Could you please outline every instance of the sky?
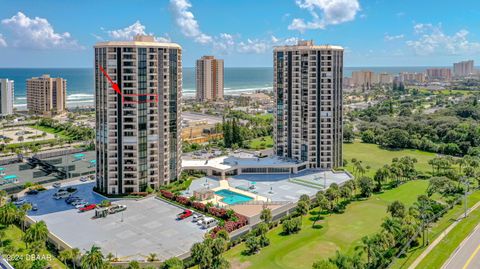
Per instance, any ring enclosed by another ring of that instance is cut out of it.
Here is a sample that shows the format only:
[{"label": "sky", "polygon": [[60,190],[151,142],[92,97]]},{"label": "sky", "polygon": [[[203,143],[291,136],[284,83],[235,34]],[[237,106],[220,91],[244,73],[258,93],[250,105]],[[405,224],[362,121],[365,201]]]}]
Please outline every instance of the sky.
[{"label": "sky", "polygon": [[137,34],[153,34],[158,41],[179,43],[183,49],[183,66],[194,67],[195,60],[203,55],[214,55],[225,60],[225,67],[268,67],[272,65],[272,47],[280,45],[296,43],[299,39],[312,40],[317,44],[341,45],[345,48],[344,66],[450,66],[453,62],[467,59],[480,60],[480,0],[449,1],[445,0],[263,0],[100,0],[0,0],[0,67],[93,67],[93,47],[96,42],[131,39]]}]

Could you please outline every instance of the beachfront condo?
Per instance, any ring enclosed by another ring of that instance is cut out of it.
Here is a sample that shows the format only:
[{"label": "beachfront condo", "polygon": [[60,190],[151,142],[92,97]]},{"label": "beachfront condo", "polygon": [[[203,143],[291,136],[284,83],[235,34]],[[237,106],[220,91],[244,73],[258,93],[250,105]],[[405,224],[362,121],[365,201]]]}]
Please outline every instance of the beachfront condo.
[{"label": "beachfront condo", "polygon": [[[96,129],[97,189],[103,193],[114,194],[121,194],[144,191],[149,187],[154,188],[175,180],[179,177],[181,168],[181,132],[180,103],[182,82],[181,47],[177,44],[156,42],[152,36],[138,36],[132,41],[115,41],[96,43],[95,48],[95,85]],[[118,84],[119,92],[114,89],[112,82]]]},{"label": "beachfront condo", "polygon": [[14,89],[14,82],[13,80],[5,79],[0,79],[0,114],[1,116],[5,116],[13,114]]},{"label": "beachfront condo", "polygon": [[342,127],[342,90],[343,68],[343,48],[338,46],[323,45],[323,46],[314,45],[313,41],[299,41],[297,45],[274,47],[274,96],[275,100],[274,149],[275,154],[285,158],[308,162],[308,168],[318,168],[329,169],[342,166],[342,142],[343,138]]},{"label": "beachfront condo", "polygon": [[224,92],[224,61],[221,59],[215,59],[214,56],[204,56],[196,61],[196,99],[201,102],[210,101],[218,101],[223,100]]},{"label": "beachfront condo", "polygon": [[51,116],[63,113],[66,109],[66,95],[67,81],[62,78],[53,78],[47,74],[40,77],[34,77],[30,79],[27,79],[27,108],[29,113],[42,116]]}]

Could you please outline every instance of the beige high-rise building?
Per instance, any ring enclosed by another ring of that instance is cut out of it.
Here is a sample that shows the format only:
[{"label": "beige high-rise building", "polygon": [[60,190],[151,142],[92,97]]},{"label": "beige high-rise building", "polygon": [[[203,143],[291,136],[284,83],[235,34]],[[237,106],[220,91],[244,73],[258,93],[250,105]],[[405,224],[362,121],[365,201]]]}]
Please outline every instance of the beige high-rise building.
[{"label": "beige high-rise building", "polygon": [[380,73],[379,76],[379,84],[385,85],[388,84],[392,84],[393,80],[393,78],[391,74],[387,73]]},{"label": "beige high-rise building", "polygon": [[343,100],[342,91],[343,69],[343,47],[326,45],[322,46],[314,45],[312,41],[299,41],[297,45],[274,47],[274,82],[273,86],[275,103],[274,113],[275,117],[274,132],[274,151],[277,156],[308,162],[308,167],[329,169],[342,166],[342,147],[343,135],[342,122]]},{"label": "beige high-rise building", "polygon": [[27,79],[27,108],[29,113],[46,116],[51,116],[65,112],[66,106],[66,96],[67,80],[60,78],[52,78],[48,75],[43,75],[40,77],[34,77],[30,79]]},{"label": "beige high-rise building", "polygon": [[[179,45],[172,43],[158,43],[150,36],[138,36],[132,41],[119,41],[103,42],[95,44],[95,90],[96,122],[96,163],[97,187],[102,193],[119,194],[144,191],[149,187],[154,188],[178,179],[181,171],[181,122],[182,62],[182,51]],[[119,87],[122,95],[116,93],[101,70],[101,66]]]},{"label": "beige high-rise building", "polygon": [[456,63],[453,64],[453,70],[454,76],[459,77],[463,77],[471,75],[475,73],[474,70],[474,61],[472,60],[468,60],[470,61],[463,61]]},{"label": "beige high-rise building", "polygon": [[426,76],[429,81],[450,81],[452,76],[451,75],[451,69],[447,68],[430,68],[426,70]]},{"label": "beige high-rise building", "polygon": [[356,87],[360,87],[363,89],[370,89],[373,85],[377,83],[378,79],[376,79],[374,72],[366,70],[364,71],[356,71],[352,72],[352,77],[353,83]]},{"label": "beige high-rise building", "polygon": [[224,94],[224,61],[221,59],[215,59],[214,56],[203,56],[202,58],[196,61],[196,97],[198,101],[216,101],[223,100]]}]

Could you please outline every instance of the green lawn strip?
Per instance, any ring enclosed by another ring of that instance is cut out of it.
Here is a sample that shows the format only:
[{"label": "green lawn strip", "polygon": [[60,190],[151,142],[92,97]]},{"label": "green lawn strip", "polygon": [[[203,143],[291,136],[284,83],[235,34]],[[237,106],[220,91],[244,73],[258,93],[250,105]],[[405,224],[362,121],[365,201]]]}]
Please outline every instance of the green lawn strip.
[{"label": "green lawn strip", "polygon": [[478,208],[468,216],[467,219],[463,220],[453,229],[450,232],[446,237],[442,239],[438,245],[428,254],[418,266],[418,268],[431,269],[441,268],[448,258],[461,243],[474,229],[480,222],[480,211]]},{"label": "green lawn strip", "polygon": [[[450,225],[454,222],[457,217],[464,211],[464,205],[457,205],[449,211],[439,220],[433,224],[429,231],[429,241],[432,242]],[[406,257],[396,260],[390,269],[405,269],[424,251],[426,247],[419,246],[419,247],[411,249]],[[480,191],[477,191],[469,196],[468,203],[468,207],[472,206],[476,203],[480,201]],[[445,255],[450,255],[451,251],[446,251],[441,248],[437,251],[445,251]],[[425,268],[420,266],[417,268]],[[431,253],[426,258],[433,254]],[[437,246],[434,250],[439,247]],[[455,229],[457,229],[458,225]]]},{"label": "green lawn strip", "polygon": [[344,155],[343,158],[347,160],[348,163],[346,167],[348,171],[353,172],[353,165],[350,159],[355,158],[362,161],[363,167],[369,166],[371,167],[366,173],[367,176],[373,176],[376,170],[386,164],[391,164],[391,160],[396,157],[399,158],[405,156],[415,157],[418,161],[416,165],[417,170],[424,172],[431,172],[431,166],[427,164],[429,160],[434,158],[437,154],[433,153],[417,150],[408,149],[396,150],[390,150],[382,149],[379,145],[363,143],[356,141],[353,143],[347,143],[343,145],[343,151]]},{"label": "green lawn strip", "polygon": [[65,139],[67,139],[71,137],[67,135],[62,131],[57,130],[54,128],[46,126],[34,125],[30,126],[28,126],[34,129],[36,129],[40,131],[52,134],[54,134],[58,135],[58,137]]},{"label": "green lawn strip", "polygon": [[347,206],[346,211],[342,214],[327,215],[324,220],[317,222],[322,228],[312,228],[313,221],[309,218],[314,215],[304,216],[302,230],[297,234],[286,236],[281,236],[281,225],[268,232],[271,244],[255,255],[251,256],[242,255],[245,245],[241,244],[230,249],[225,255],[232,264],[245,263],[250,266],[241,268],[269,268],[292,269],[311,268],[314,261],[334,255],[336,250],[340,250],[352,253],[359,244],[362,237],[378,231],[383,219],[387,216],[386,209],[388,204],[395,200],[400,200],[409,206],[413,203],[417,196],[425,192],[428,182],[419,180],[406,183],[399,187],[380,194],[376,194],[366,200],[353,202]]},{"label": "green lawn strip", "polygon": [[[6,237],[2,238],[3,243],[3,247],[0,248],[2,253],[4,248],[10,244],[16,248],[17,252],[11,255],[12,258],[26,258],[26,255],[31,255],[30,251],[26,248],[25,244],[22,239],[23,233],[19,227],[12,225],[8,225],[10,226],[4,227],[6,226],[0,227],[0,230],[5,230],[5,236]],[[46,260],[51,268],[55,269],[68,268],[47,250],[43,250],[40,255],[40,257],[51,257],[51,260]]]},{"label": "green lawn strip", "polygon": [[270,148],[273,147],[273,138],[270,136],[264,136],[266,137],[261,137],[257,138],[247,141],[247,147],[250,149],[262,149],[261,144],[264,143],[264,147],[266,148]]},{"label": "green lawn strip", "polygon": [[16,143],[11,143],[6,145],[6,149],[14,149],[19,148],[28,147],[32,145],[36,145],[36,146],[59,142],[58,141],[57,139],[49,139],[47,140],[43,140],[26,142]]}]

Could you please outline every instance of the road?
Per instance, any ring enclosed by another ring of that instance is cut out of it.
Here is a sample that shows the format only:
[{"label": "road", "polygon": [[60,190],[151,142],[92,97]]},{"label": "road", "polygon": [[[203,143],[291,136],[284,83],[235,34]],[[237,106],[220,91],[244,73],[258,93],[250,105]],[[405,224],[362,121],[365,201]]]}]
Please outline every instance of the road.
[{"label": "road", "polygon": [[472,233],[461,243],[459,247],[446,262],[442,267],[442,269],[476,269],[480,268],[480,225],[478,225]]}]

